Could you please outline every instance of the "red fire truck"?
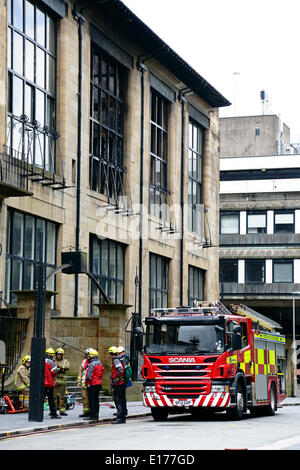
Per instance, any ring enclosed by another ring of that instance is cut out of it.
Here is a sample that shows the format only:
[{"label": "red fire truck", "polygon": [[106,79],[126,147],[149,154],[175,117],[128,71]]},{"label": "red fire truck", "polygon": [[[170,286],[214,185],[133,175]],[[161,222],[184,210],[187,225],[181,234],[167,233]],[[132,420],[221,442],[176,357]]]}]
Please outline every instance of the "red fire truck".
[{"label": "red fire truck", "polygon": [[146,318],[146,341],[142,374],[144,379],[143,398],[144,405],[151,408],[153,419],[159,421],[167,419],[169,413],[190,412],[195,415],[211,411],[225,411],[232,419],[241,419],[248,409],[252,415],[266,414],[271,415],[275,414],[278,404],[286,397],[285,376],[285,337],[276,331],[281,325],[243,305],[232,305],[227,308],[220,301],[212,302],[198,302],[196,307],[184,307],[152,310],[150,316]]}]

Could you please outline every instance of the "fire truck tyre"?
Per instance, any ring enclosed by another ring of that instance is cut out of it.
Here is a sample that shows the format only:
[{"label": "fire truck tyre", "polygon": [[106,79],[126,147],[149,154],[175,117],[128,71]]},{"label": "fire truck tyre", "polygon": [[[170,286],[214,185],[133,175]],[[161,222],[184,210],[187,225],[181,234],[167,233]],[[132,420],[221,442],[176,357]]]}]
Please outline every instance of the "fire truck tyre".
[{"label": "fire truck tyre", "polygon": [[239,420],[243,418],[244,406],[245,405],[244,400],[244,395],[242,387],[240,383],[237,384],[236,393],[236,404],[234,408],[230,408],[226,410],[227,415],[230,419]]},{"label": "fire truck tyre", "polygon": [[151,413],[154,420],[155,421],[163,421],[167,420],[169,412],[168,409],[164,408],[153,408],[155,407],[151,408]]},{"label": "fire truck tyre", "polygon": [[266,408],[266,413],[264,413],[268,416],[273,416],[276,412],[277,408],[276,397],[276,390],[274,385],[272,383],[270,390],[270,403]]}]

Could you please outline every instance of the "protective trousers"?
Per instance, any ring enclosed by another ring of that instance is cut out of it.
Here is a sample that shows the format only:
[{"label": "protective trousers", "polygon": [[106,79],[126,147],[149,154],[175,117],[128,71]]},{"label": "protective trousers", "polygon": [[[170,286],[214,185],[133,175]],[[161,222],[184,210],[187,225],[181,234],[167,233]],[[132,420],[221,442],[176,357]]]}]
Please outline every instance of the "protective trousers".
[{"label": "protective trousers", "polygon": [[64,384],[57,384],[56,382],[54,392],[54,396],[55,402],[57,409],[59,409],[61,413],[65,413],[66,411],[66,385]]},{"label": "protective trousers", "polygon": [[51,416],[55,416],[57,413],[54,400],[54,388],[46,387],[44,389],[44,398],[47,397]]},{"label": "protective trousers", "polygon": [[127,385],[124,384],[116,386],[113,387],[114,395],[114,399],[117,410],[117,419],[124,421],[126,420],[127,405],[126,400],[126,386]]},{"label": "protective trousers", "polygon": [[89,416],[93,419],[98,420],[99,418],[99,406],[100,408],[99,399],[99,394],[101,389],[101,385],[90,385],[87,390],[88,390],[89,404]]},{"label": "protective trousers", "polygon": [[82,399],[83,409],[83,413],[88,414],[89,412],[89,401],[87,389],[86,387],[82,386]]}]

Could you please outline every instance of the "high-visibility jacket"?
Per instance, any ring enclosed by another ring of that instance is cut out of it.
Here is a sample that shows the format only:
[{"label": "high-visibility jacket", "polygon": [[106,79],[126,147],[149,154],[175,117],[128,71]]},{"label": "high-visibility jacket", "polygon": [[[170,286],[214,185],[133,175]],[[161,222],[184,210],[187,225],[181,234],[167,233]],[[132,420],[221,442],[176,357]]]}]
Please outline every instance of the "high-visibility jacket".
[{"label": "high-visibility jacket", "polygon": [[99,359],[98,358],[94,358],[89,361],[89,362],[86,375],[85,382],[87,386],[92,385],[101,385],[103,373],[104,368],[103,367]]},{"label": "high-visibility jacket", "polygon": [[65,359],[58,360],[56,360],[57,372],[56,376],[55,377],[55,384],[61,385],[65,385],[66,383],[66,372],[69,370],[70,366],[69,362]]},{"label": "high-visibility jacket", "polygon": [[125,361],[122,361],[120,357],[116,356],[113,361],[112,374],[111,373],[112,385],[113,387],[123,385],[125,382],[124,371],[125,373]]},{"label": "high-visibility jacket", "polygon": [[86,387],[85,380],[87,369],[89,363],[87,359],[84,359],[81,364],[77,379],[78,382],[81,382],[82,387],[84,388]]},{"label": "high-visibility jacket", "polygon": [[30,388],[30,368],[26,367],[25,365],[21,365],[17,370],[15,378],[15,384],[16,390],[20,392]]},{"label": "high-visibility jacket", "polygon": [[52,359],[46,358],[45,363],[45,380],[44,384],[45,388],[53,388],[55,387],[55,383],[54,378],[57,372],[57,367],[55,363]]}]

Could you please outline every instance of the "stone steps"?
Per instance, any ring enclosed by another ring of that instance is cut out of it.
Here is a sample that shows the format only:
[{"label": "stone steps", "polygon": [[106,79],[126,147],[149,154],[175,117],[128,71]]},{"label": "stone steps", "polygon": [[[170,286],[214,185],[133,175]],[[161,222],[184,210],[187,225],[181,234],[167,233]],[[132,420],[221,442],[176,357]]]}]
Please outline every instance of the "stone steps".
[{"label": "stone steps", "polygon": [[[81,387],[79,386],[78,388],[77,383],[77,377],[75,376],[67,376],[67,384],[66,389],[67,387],[68,392],[73,394],[76,402],[81,403],[82,401]],[[100,394],[100,403],[103,402],[108,402],[113,401],[113,398],[105,391],[101,391]]]}]

